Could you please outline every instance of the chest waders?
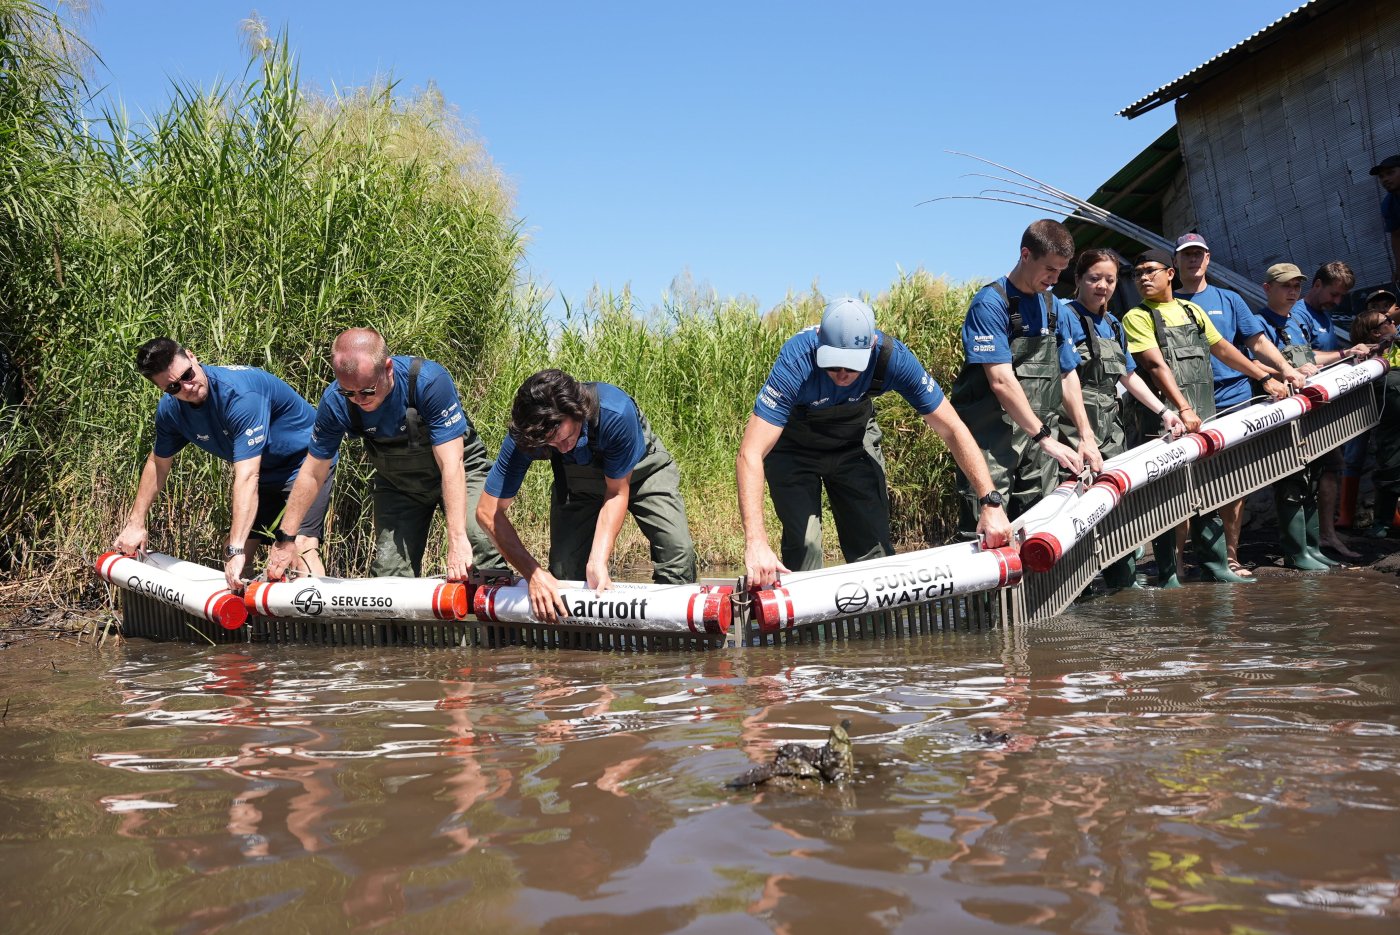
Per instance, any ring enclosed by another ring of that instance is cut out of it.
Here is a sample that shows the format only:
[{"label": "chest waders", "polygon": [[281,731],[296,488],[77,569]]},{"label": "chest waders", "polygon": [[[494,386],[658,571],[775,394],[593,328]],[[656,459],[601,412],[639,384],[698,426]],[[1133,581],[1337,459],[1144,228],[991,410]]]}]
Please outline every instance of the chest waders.
[{"label": "chest waders", "polygon": [[780,552],[784,566],[795,572],[823,568],[822,489],[826,490],[844,560],[853,562],[892,554],[887,480],[882,448],[882,434],[876,422],[873,397],[884,392],[893,343],[887,335],[880,338],[870,387],[861,399],[821,409],[795,405],[778,441],[763,462],[769,493],[782,528]]},{"label": "chest waders", "polygon": [[[430,436],[418,408],[417,383],[425,359],[414,356],[408,367],[404,436],[380,441],[365,433],[361,410],[353,402],[348,405],[352,433],[364,441],[367,458],[375,468],[373,491],[375,522],[375,550],[370,573],[375,576],[420,576],[432,515],[442,504],[442,476],[433,452]],[[467,529],[473,552],[474,569],[499,569],[505,564],[486,533],[475,523],[476,508],[491,461],[466,412],[463,460],[467,486]]]},{"label": "chest waders", "polygon": [[[1188,320],[1184,324],[1167,326],[1159,310],[1143,304],[1139,306],[1151,315],[1157,345],[1181,393],[1203,421],[1215,415],[1214,384],[1210,347],[1205,330],[1206,312],[1187,300],[1177,300],[1186,312]],[[1197,558],[1202,570],[1202,580],[1229,583],[1252,583],[1257,579],[1240,576],[1229,569],[1228,548],[1224,523],[1216,510],[1190,518],[1188,523]],[[1177,530],[1171,528],[1153,540],[1153,551],[1157,562],[1159,583],[1164,588],[1181,587],[1177,558]],[[1163,430],[1162,418],[1134,399],[1125,407],[1132,412],[1137,436],[1133,443],[1160,435]],[[1148,381],[1155,394],[1169,405],[1163,392]]]},{"label": "chest waders", "polygon": [[[1317,501],[1317,488],[1322,472],[1321,463],[1315,460],[1311,465],[1276,481],[1272,487],[1281,544],[1285,553],[1285,565],[1302,571],[1321,571],[1339,564],[1320,551],[1320,518]],[[1280,328],[1272,338],[1289,364],[1295,367],[1316,363],[1316,354],[1311,345],[1294,343],[1285,328]],[[1265,322],[1267,328],[1272,329],[1272,323]]]},{"label": "chest waders", "polygon": [[[1121,326],[1110,316],[1108,320],[1114,338],[1105,340],[1097,333],[1094,316],[1075,303],[1068,306],[1078,317],[1086,339],[1075,346],[1081,358],[1078,371],[1084,405],[1101,453],[1105,459],[1123,452],[1127,448],[1123,411],[1117,391],[1121,380],[1127,373],[1127,362],[1121,339]],[[1131,552],[1103,569],[1104,585],[1113,590],[1136,587],[1136,555]],[[1061,428],[1068,445],[1077,448],[1080,442],[1077,429],[1067,418]]]},{"label": "chest waders", "polygon": [[[988,383],[984,364],[964,364],[949,398],[983,453],[994,488],[1003,495],[1007,517],[1013,520],[1055,488],[1059,467],[1004,410]],[[1019,309],[1020,297],[1010,298],[999,282],[989,284],[1009,305],[1010,343],[1013,371],[1034,413],[1051,431],[1051,438],[1056,437],[1063,405],[1055,301],[1049,293],[1040,293],[1049,334],[1029,336]],[[980,512],[976,492],[960,468],[955,472],[960,500],[959,532],[968,538],[975,537]]]},{"label": "chest waders", "polygon": [[[630,474],[628,509],[648,542],[653,568],[653,582],[664,584],[693,583],[696,579],[696,557],[680,488],[680,474],[672,456],[657,438],[639,408],[638,417],[647,452]],[[593,384],[584,384],[584,392],[592,397],[594,413],[586,428],[593,457],[590,464],[568,463],[552,448],[550,453],[553,481],[551,496],[549,571],[560,580],[585,580],[587,563],[606,491],[606,480],[599,452],[600,421],[597,412],[597,389]]]},{"label": "chest waders", "polygon": [[[1121,328],[1114,318],[1108,318],[1114,339],[1104,339],[1095,331],[1095,317],[1076,305],[1069,306],[1079,319],[1087,340],[1075,345],[1081,359],[1078,372],[1085,408],[1099,448],[1105,459],[1126,451],[1126,433],[1118,390],[1120,382],[1127,373],[1127,363],[1121,340]],[[1071,447],[1077,448],[1080,442],[1076,427],[1067,418],[1062,426],[1062,433]]]},{"label": "chest waders", "polygon": [[1376,387],[1381,416],[1378,424],[1372,434],[1375,439],[1377,465],[1371,476],[1376,488],[1374,515],[1372,525],[1366,533],[1369,538],[1386,538],[1394,522],[1397,505],[1400,501],[1400,370],[1391,369]]},{"label": "chest waders", "polygon": [[[1143,304],[1137,307],[1150,313],[1157,345],[1183,396],[1202,420],[1215,416],[1214,385],[1210,346],[1205,336],[1205,312],[1193,303],[1183,300],[1177,300],[1187,313],[1188,322],[1167,327],[1159,310]],[[1128,427],[1131,446],[1161,435],[1164,429],[1161,417],[1132,397],[1124,399],[1125,423]],[[1163,392],[1148,379],[1149,388],[1167,405],[1172,405]]]}]

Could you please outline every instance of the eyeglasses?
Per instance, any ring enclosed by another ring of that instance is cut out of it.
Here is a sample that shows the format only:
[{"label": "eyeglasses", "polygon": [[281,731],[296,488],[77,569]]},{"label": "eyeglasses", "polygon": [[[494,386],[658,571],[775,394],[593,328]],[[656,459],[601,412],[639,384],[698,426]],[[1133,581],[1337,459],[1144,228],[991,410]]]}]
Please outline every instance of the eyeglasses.
[{"label": "eyeglasses", "polygon": [[193,383],[195,375],[193,364],[176,379],[163,387],[165,393],[171,395],[177,395],[182,389],[184,384]]},{"label": "eyeglasses", "polygon": [[357,397],[364,398],[372,397],[378,393],[378,384],[370,387],[357,390],[350,390],[337,386],[337,392],[343,397],[349,399],[353,399]]},{"label": "eyeglasses", "polygon": [[1159,273],[1167,271],[1168,267],[1154,267],[1152,268],[1137,268],[1132,270],[1133,277],[1138,279],[1155,277]]}]

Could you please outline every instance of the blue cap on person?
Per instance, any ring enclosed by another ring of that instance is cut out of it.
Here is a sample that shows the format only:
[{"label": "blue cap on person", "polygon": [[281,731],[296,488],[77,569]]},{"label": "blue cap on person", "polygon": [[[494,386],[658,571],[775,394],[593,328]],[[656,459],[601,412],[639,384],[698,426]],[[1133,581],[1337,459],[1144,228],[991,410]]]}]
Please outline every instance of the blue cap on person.
[{"label": "blue cap on person", "polygon": [[1192,231],[1181,235],[1176,241],[1175,252],[1178,253],[1186,249],[1193,248],[1199,248],[1208,251],[1210,250],[1203,236],[1196,232]]},{"label": "blue cap on person", "polygon": [[875,324],[873,311],[866,303],[848,297],[832,301],[825,309],[819,331],[819,344],[816,354],[817,367],[824,369],[841,368],[863,372],[867,366],[875,340]]}]

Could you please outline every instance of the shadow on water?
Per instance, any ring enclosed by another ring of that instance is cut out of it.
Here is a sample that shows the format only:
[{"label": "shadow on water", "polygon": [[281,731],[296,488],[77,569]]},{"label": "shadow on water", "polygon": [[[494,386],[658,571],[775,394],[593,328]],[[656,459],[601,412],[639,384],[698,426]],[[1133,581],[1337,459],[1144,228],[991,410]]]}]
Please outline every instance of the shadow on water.
[{"label": "shadow on water", "polygon": [[[0,655],[10,712],[0,733],[1,902],[9,931],[465,930],[486,932],[871,931],[1393,932],[1400,916],[1400,613],[1392,580],[1335,575],[1235,588],[1203,586],[1102,598],[1035,628],[878,642],[688,654],[338,649],[260,646],[231,650],[138,642],[37,666],[31,653]],[[816,742],[843,716],[857,741],[858,781],[842,789],[729,791],[722,784],[789,740]],[[1008,743],[979,743],[981,728],[1012,734]]]}]

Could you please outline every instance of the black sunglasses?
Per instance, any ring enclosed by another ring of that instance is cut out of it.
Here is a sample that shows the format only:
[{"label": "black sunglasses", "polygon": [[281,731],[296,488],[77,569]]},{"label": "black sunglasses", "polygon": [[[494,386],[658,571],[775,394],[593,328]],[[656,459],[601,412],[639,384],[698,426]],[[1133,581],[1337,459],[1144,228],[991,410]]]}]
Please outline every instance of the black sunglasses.
[{"label": "black sunglasses", "polygon": [[164,393],[171,395],[176,395],[181,391],[183,384],[193,381],[195,373],[193,365],[191,366],[175,380],[169,383],[164,386]]},{"label": "black sunglasses", "polygon": [[377,384],[374,386],[358,390],[348,390],[342,387],[337,386],[337,392],[343,397],[349,399],[353,399],[357,397],[364,398],[372,397],[377,394],[378,388]]}]

